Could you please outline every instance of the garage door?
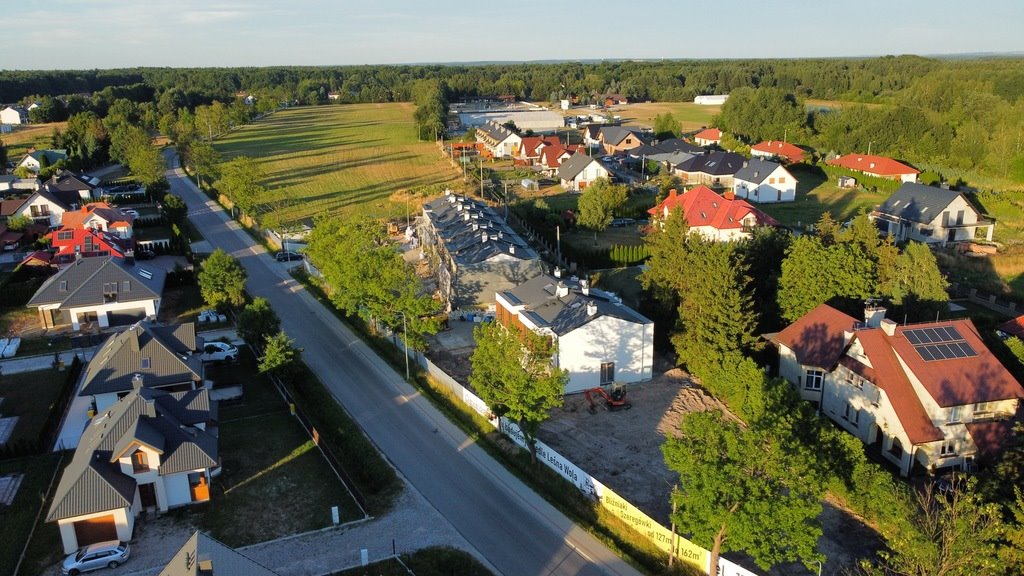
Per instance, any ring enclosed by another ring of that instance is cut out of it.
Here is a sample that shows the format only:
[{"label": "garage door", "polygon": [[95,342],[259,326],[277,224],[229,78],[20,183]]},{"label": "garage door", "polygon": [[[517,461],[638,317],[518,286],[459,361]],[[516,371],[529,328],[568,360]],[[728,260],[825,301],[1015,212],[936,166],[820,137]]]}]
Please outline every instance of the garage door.
[{"label": "garage door", "polygon": [[138,321],[146,318],[146,312],[145,308],[140,308],[136,309],[131,309],[108,313],[109,326],[120,326],[131,325]]},{"label": "garage door", "polygon": [[81,521],[74,523],[75,532],[79,547],[94,543],[118,539],[114,516],[109,515]]}]

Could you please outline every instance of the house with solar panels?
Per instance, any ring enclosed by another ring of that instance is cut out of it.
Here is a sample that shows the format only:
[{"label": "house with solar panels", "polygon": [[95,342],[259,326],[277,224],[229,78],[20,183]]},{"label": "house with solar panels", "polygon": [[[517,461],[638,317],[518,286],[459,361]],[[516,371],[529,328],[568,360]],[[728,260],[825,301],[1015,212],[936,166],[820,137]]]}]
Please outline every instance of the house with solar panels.
[{"label": "house with solar panels", "polygon": [[766,336],[779,350],[779,373],[824,415],[861,440],[876,454],[895,465],[902,475],[973,469],[978,461],[999,456],[1010,437],[1024,393],[1024,389],[986,347],[973,323],[968,319],[902,325],[885,318],[885,309],[869,305],[862,322],[824,303],[778,333]]}]

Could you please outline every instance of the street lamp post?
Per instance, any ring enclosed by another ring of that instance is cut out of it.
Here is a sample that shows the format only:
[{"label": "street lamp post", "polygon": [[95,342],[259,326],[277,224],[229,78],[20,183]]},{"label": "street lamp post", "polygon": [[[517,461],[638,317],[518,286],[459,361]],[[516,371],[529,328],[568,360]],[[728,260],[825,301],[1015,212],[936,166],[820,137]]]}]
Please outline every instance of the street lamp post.
[{"label": "street lamp post", "polygon": [[406,315],[403,311],[398,312],[402,315],[403,323],[403,340],[405,355],[405,362],[406,380],[409,381],[410,379],[409,355],[407,335],[407,328]]}]

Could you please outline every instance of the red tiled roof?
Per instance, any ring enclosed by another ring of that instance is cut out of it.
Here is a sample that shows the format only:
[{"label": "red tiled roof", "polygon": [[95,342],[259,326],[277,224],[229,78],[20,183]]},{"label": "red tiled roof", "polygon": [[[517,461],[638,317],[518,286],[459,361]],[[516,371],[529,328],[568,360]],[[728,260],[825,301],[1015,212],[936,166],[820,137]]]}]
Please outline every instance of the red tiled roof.
[{"label": "red tiled roof", "polygon": [[537,150],[540,146],[546,147],[560,144],[557,136],[531,136],[527,137],[523,137],[520,147],[520,155],[526,157],[536,157],[539,155]]},{"label": "red tiled roof", "polygon": [[[939,406],[946,407],[1017,398],[1024,398],[1024,389],[986,347],[973,323],[968,318],[934,323],[927,323],[896,327],[895,336],[888,338],[893,348],[908,367],[921,382]],[[956,329],[977,354],[973,357],[925,361],[903,334],[906,330],[937,327],[950,326]]]},{"label": "red tiled roof", "polygon": [[26,256],[21,263],[23,265],[34,261],[43,264],[49,264],[53,256],[50,252],[44,251],[34,251]]},{"label": "red tiled roof", "polygon": [[887,157],[873,155],[849,154],[827,161],[828,164],[842,167],[866,173],[882,176],[898,176],[906,174],[919,174],[920,171]]},{"label": "red tiled roof", "polygon": [[729,199],[721,196],[705,186],[701,185],[687,191],[680,195],[674,190],[657,206],[647,211],[655,217],[662,218],[675,208],[680,208],[689,226],[694,227],[708,226],[719,230],[738,229],[744,226],[743,219],[752,214],[758,225],[778,225],[777,221],[741,199]]},{"label": "red tiled roof", "polygon": [[797,360],[801,365],[818,367],[830,370],[842,355],[846,344],[843,331],[852,330],[856,319],[826,304],[821,304],[781,331],[773,338],[774,342],[784,345],[795,353]]},{"label": "red tiled roof", "polygon": [[12,216],[25,202],[27,198],[16,199],[0,200],[0,216]]},{"label": "red tiled roof", "polygon": [[977,449],[979,457],[986,458],[997,456],[1008,443],[1013,433],[1013,427],[1017,421],[1010,419],[991,421],[975,422],[964,424]]},{"label": "red tiled roof", "polygon": [[997,329],[1009,335],[1024,339],[1024,315],[1021,315],[998,326]]},{"label": "red tiled roof", "polygon": [[909,379],[900,364],[885,334],[880,328],[856,331],[854,337],[860,343],[872,364],[872,370],[847,355],[842,360],[842,364],[872,382],[884,391],[911,443],[916,445],[944,439],[944,434],[935,427],[920,401]]},{"label": "red tiled roof", "polygon": [[550,168],[558,168],[561,163],[560,157],[564,155],[569,158],[572,154],[574,152],[560,145],[552,145],[550,146],[545,146],[541,152],[541,163]]},{"label": "red tiled roof", "polygon": [[778,156],[784,158],[790,162],[796,163],[804,160],[805,151],[796,145],[787,142],[779,141],[764,141],[751,146],[751,151],[755,151]]},{"label": "red tiled roof", "polygon": [[133,223],[134,217],[121,211],[120,209],[111,207],[108,203],[105,202],[89,203],[78,210],[64,212],[62,216],[62,227],[67,229],[74,228],[80,228],[85,220],[91,215],[95,215],[101,218],[107,222],[107,226],[112,228],[127,227]]},{"label": "red tiled roof", "polygon": [[700,139],[704,140],[719,141],[721,138],[721,133],[720,129],[714,128],[708,128],[699,132],[694,136],[694,140]]}]

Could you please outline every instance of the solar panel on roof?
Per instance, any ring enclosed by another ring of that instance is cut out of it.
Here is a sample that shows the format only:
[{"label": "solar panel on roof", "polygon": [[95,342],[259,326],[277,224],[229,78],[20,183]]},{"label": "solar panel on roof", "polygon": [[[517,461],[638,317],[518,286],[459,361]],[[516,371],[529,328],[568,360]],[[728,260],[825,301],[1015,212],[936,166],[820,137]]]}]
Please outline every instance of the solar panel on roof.
[{"label": "solar panel on roof", "polygon": [[961,349],[965,357],[973,357],[977,356],[977,352],[966,342],[961,342],[957,344]]},{"label": "solar panel on roof", "polygon": [[943,354],[944,358],[949,359],[961,357],[961,353],[959,347],[957,347],[954,350],[949,344],[939,344],[934,346]]},{"label": "solar panel on roof", "polygon": [[956,328],[952,326],[945,327],[945,329],[951,340],[959,341],[964,339]]},{"label": "solar panel on roof", "polygon": [[944,334],[940,335],[935,329],[929,328],[925,328],[927,329],[922,329],[927,336],[931,338],[931,342],[936,343],[941,342],[945,339]]},{"label": "solar panel on roof", "polygon": [[921,343],[921,341],[917,333],[913,330],[904,330],[904,335],[911,344],[917,345]]},{"label": "solar panel on roof", "polygon": [[922,358],[926,361],[930,361],[935,359],[929,350],[928,351],[929,346],[915,346],[915,349]]}]

